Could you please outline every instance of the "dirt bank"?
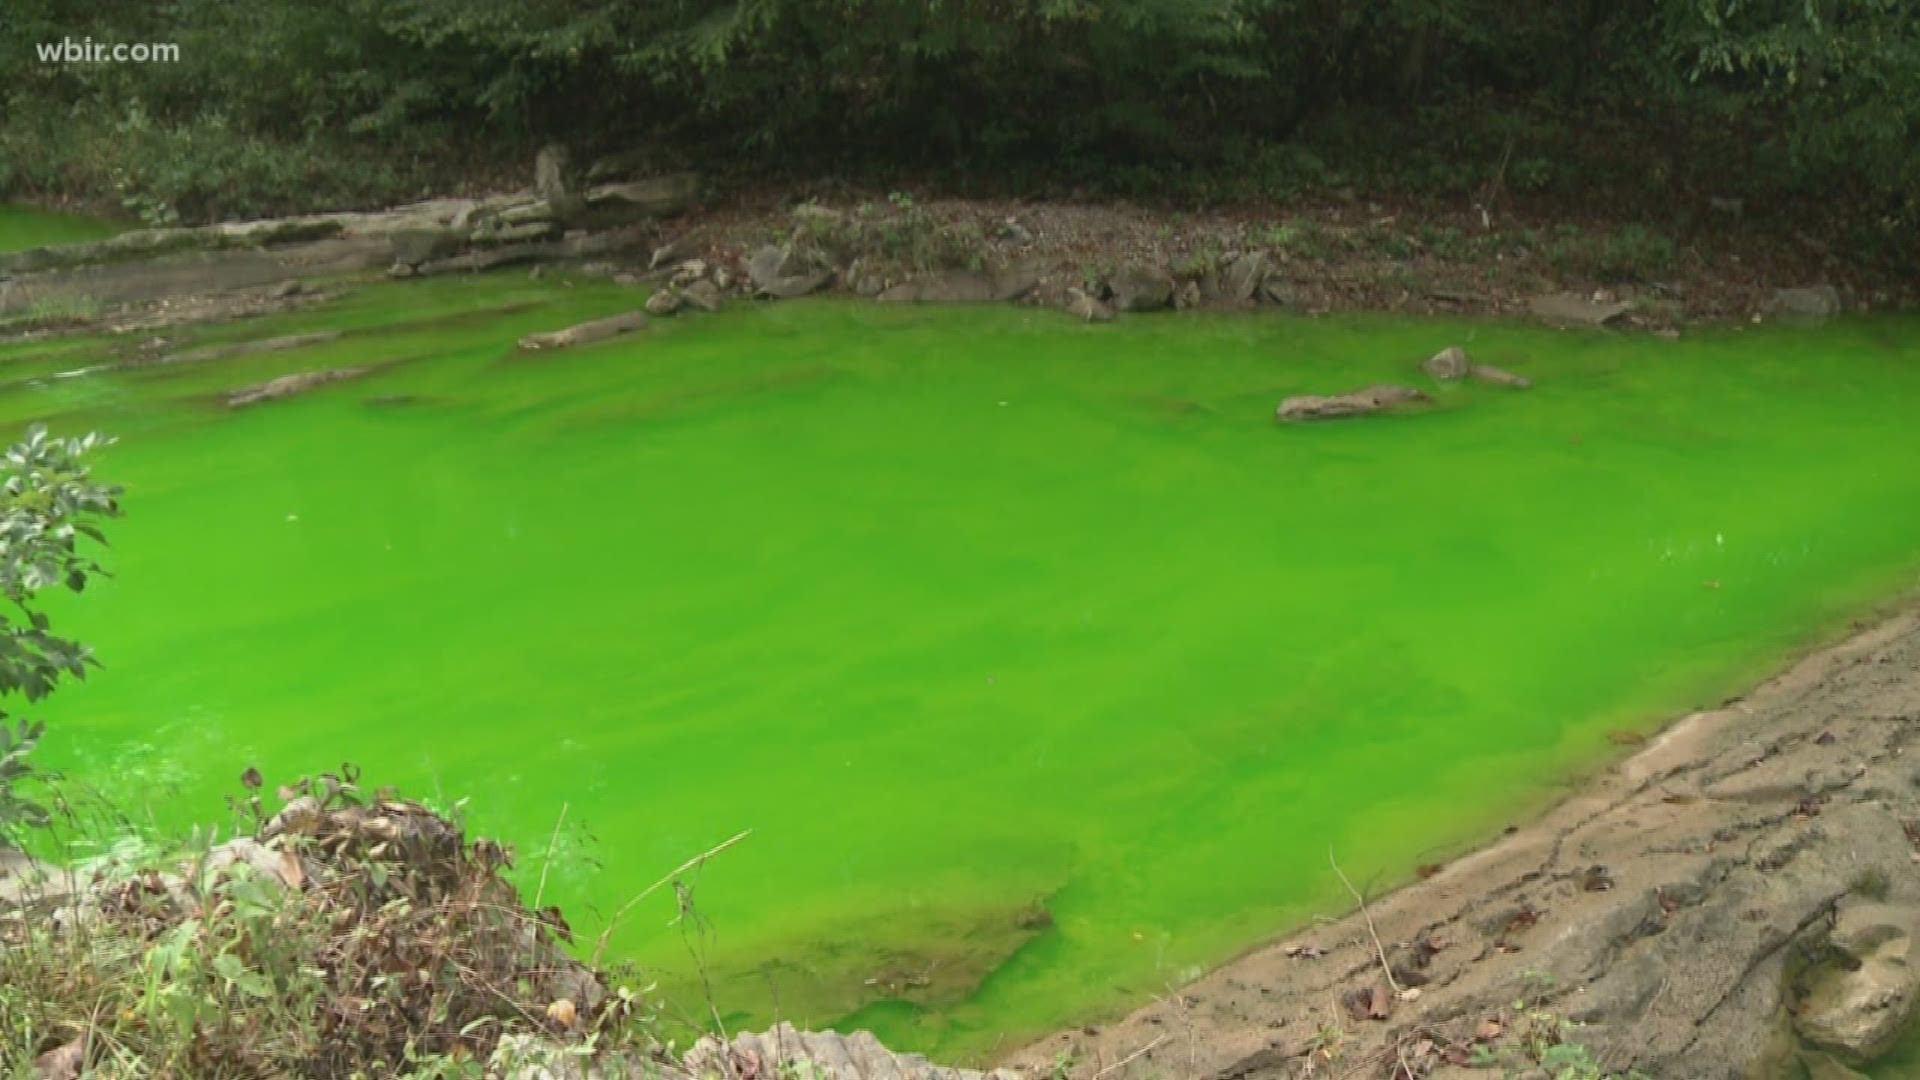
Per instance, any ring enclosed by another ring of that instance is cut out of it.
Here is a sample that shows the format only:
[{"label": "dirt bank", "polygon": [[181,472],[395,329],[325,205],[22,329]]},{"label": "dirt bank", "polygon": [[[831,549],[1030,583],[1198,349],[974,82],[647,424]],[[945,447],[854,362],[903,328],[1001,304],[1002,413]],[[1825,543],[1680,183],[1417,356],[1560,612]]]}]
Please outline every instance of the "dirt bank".
[{"label": "dirt bank", "polygon": [[1895,1034],[1914,999],[1913,941],[1920,938],[1920,776],[1903,752],[1920,734],[1920,613],[1910,604],[1898,615],[1818,654],[1723,708],[1689,716],[1539,821],[1356,912],[1274,942],[1117,1022],[1054,1035],[1014,1055],[1009,1064],[1043,1075],[1066,1063],[1073,1079],[1487,1076],[1460,1068],[1474,1059],[1526,1076],[1555,1040],[1609,1072],[1700,1080],[1785,1074],[1842,1077]]}]

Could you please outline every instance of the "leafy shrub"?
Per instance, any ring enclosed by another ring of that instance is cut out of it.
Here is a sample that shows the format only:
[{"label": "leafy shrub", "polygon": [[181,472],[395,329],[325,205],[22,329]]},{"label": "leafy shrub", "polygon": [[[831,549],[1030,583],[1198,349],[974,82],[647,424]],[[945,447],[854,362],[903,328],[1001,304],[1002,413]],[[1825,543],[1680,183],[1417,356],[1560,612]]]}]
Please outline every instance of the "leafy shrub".
[{"label": "leafy shrub", "polygon": [[[118,515],[119,488],[92,480],[87,457],[110,441],[95,434],[67,439],[49,437],[44,427],[35,426],[0,459],[0,594],[13,605],[14,620],[0,619],[0,696],[20,695],[33,702],[45,697],[64,677],[82,678],[93,657],[84,645],[55,635],[35,600],[46,589],[63,587],[77,593],[103,571],[81,542],[104,543],[98,522]],[[0,716],[0,841],[21,830],[46,824],[46,810],[18,793],[17,786],[33,776],[26,757],[41,736],[41,725],[22,723],[8,731],[5,712]]]}]

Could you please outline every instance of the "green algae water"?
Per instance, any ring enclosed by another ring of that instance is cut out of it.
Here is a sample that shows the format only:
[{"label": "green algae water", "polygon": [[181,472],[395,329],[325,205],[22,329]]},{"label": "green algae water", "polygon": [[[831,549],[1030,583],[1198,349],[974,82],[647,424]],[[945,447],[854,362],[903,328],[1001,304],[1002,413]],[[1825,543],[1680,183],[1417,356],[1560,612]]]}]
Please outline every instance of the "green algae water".
[{"label": "green algae water", "polygon": [[75,215],[47,212],[0,204],[0,254],[37,247],[74,243],[105,238],[118,230],[113,225],[94,219]]},{"label": "green algae water", "polygon": [[[833,302],[741,307],[571,352],[517,355],[517,336],[632,307],[635,294],[603,285],[482,278],[368,287],[322,310],[185,334],[169,348],[330,327],[344,336],[300,351],[91,373],[134,344],[66,338],[0,348],[0,419],[120,434],[100,470],[129,486],[109,559],[118,577],[55,611],[57,624],[96,647],[105,669],[47,703],[50,763],[171,824],[211,818],[249,764],[276,781],[357,761],[369,781],[468,806],[472,824],[516,845],[519,875],[591,940],[629,897],[688,858],[748,828],[752,834],[687,880],[690,896],[654,895],[616,926],[610,950],[657,979],[677,1014],[706,1016],[705,985],[726,1022],[863,1023],[902,1046],[979,1059],[1040,1031],[1136,1004],[1266,938],[1345,904],[1328,851],[1357,882],[1392,883],[1533,811],[1610,753],[1608,735],[1715,702],[1920,578],[1920,323],[1878,320],[1811,331],[1715,332],[1676,342],[1464,323],[1166,315],[1095,327],[1025,308],[907,309]],[[1281,396],[1417,378],[1418,360],[1448,343],[1535,378],[1536,390],[1442,386],[1433,412],[1389,419],[1281,428],[1270,417]],[[351,364],[377,370],[300,399],[232,413],[218,394],[283,373]]]}]

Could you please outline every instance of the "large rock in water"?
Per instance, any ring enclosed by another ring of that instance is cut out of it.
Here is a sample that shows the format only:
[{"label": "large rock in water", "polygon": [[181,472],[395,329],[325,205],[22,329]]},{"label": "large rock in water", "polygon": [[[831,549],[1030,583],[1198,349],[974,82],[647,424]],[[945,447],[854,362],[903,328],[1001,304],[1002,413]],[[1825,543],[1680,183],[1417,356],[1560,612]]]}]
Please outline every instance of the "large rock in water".
[{"label": "large rock in water", "polygon": [[1377,385],[1360,390],[1332,396],[1306,395],[1287,398],[1276,409],[1276,419],[1283,422],[1352,418],[1380,412],[1405,404],[1432,400],[1425,394],[1410,388],[1394,385]]},{"label": "large rock in water", "polygon": [[1173,286],[1171,278],[1161,270],[1135,265],[1122,268],[1114,274],[1108,283],[1112,304],[1117,310],[1127,312],[1144,312],[1171,308],[1173,301]]},{"label": "large rock in water", "polygon": [[1517,389],[1528,389],[1533,385],[1529,379],[1495,366],[1474,363],[1468,365],[1467,376],[1474,380]]},{"label": "large rock in water", "polygon": [[1442,350],[1423,362],[1421,369],[1434,378],[1443,381],[1453,381],[1466,378],[1469,368],[1468,359],[1463,349],[1453,345]]}]

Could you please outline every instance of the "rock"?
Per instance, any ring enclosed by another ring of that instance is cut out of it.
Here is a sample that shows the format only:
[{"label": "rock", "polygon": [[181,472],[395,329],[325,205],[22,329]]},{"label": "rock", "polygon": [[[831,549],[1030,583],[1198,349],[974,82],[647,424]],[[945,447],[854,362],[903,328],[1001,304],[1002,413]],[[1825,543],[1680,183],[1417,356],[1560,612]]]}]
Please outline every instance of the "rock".
[{"label": "rock", "polygon": [[984,274],[971,271],[952,270],[935,272],[916,280],[915,302],[919,303],[947,305],[981,303],[999,299],[999,289],[994,279]]},{"label": "rock", "polygon": [[1138,265],[1120,268],[1108,282],[1114,309],[1126,312],[1144,312],[1165,309],[1173,305],[1173,288],[1171,279],[1162,271]]},{"label": "rock", "polygon": [[422,264],[456,254],[466,246],[465,232],[448,229],[413,229],[394,232],[389,239],[396,266],[415,268]]},{"label": "rock", "polygon": [[1067,289],[1067,298],[1066,311],[1088,322],[1106,322],[1114,320],[1114,311],[1108,305],[1079,288],[1075,287]]},{"label": "rock", "polygon": [[746,269],[749,279],[756,288],[761,288],[781,278],[796,274],[802,270],[787,247],[769,244],[761,247],[747,258]]},{"label": "rock", "polygon": [[1202,302],[1202,289],[1200,283],[1195,280],[1190,280],[1183,283],[1175,292],[1174,305],[1177,310],[1189,310],[1200,306]]},{"label": "rock", "polygon": [[1002,269],[993,275],[993,300],[1001,302],[1013,302],[1025,298],[1037,287],[1042,275],[1042,265],[1036,261],[1029,260],[1016,262]]},{"label": "rock", "polygon": [[1788,288],[1776,290],[1768,307],[1768,313],[1777,320],[1808,325],[1819,325],[1842,311],[1842,302],[1837,290],[1829,285],[1804,288]]},{"label": "rock", "polygon": [[280,283],[269,290],[268,295],[270,299],[287,299],[301,294],[304,290],[304,286],[300,281],[291,279]]},{"label": "rock", "polygon": [[713,282],[704,279],[691,282],[679,291],[685,301],[708,312],[717,312],[722,307],[724,300],[720,287]]},{"label": "rock", "polygon": [[298,859],[293,854],[249,838],[242,837],[221,844],[211,850],[201,864],[201,891],[221,873],[236,865],[246,865],[262,876],[286,888],[299,889],[305,882],[305,873]]},{"label": "rock", "polygon": [[585,203],[590,209],[633,216],[655,217],[675,214],[692,204],[699,192],[699,179],[692,174],[677,174],[663,177],[600,185],[589,189],[585,194]]},{"label": "rock", "polygon": [[1920,932],[1920,909],[1907,905],[1859,901],[1839,909],[1828,942],[1838,954],[1803,977],[1804,990],[1794,1011],[1794,1023],[1802,1038],[1816,1047],[1834,1051],[1851,1060],[1866,1062],[1883,1054],[1908,1026],[1920,985],[1920,970],[1915,969],[1914,939]]},{"label": "rock", "polygon": [[1518,389],[1529,389],[1533,384],[1527,378],[1494,366],[1475,363],[1468,365],[1466,375],[1475,380]]},{"label": "rock", "polygon": [[1269,276],[1262,286],[1261,295],[1268,302],[1280,307],[1293,308],[1299,306],[1297,297],[1290,283],[1277,277]]},{"label": "rock", "polygon": [[917,278],[909,284],[913,287],[913,302],[923,304],[967,304],[988,302],[998,298],[998,290],[993,279],[984,274],[961,270],[951,271],[937,271]]},{"label": "rock", "polygon": [[552,201],[561,200],[572,194],[570,171],[570,156],[564,146],[556,143],[543,146],[538,152],[535,159],[534,191],[540,198]]},{"label": "rock", "polygon": [[818,270],[810,273],[785,275],[763,283],[757,283],[757,291],[760,295],[777,299],[791,299],[809,295],[826,287],[835,278],[832,270]]},{"label": "rock", "polygon": [[753,1062],[764,1076],[800,1076],[820,1080],[1019,1080],[1021,1072],[1003,1068],[987,1072],[933,1065],[923,1055],[891,1052],[871,1032],[842,1033],[801,1031],[784,1022],[765,1033],[740,1034],[725,1042],[713,1036],[703,1037],[687,1050],[680,1067],[693,1076],[741,1076],[743,1063]]},{"label": "rock", "polygon": [[649,170],[654,156],[644,149],[632,149],[617,152],[595,159],[588,166],[585,176],[587,182],[596,184],[611,181],[627,179]]},{"label": "rock", "polygon": [[474,230],[470,237],[470,242],[492,244],[525,243],[552,239],[560,235],[560,226],[554,221],[529,221],[516,224],[500,223],[496,220]]},{"label": "rock", "polygon": [[880,288],[879,276],[863,270],[862,277],[856,280],[854,289],[885,303],[901,303],[955,305],[1015,300],[1027,294],[1038,282],[1038,271],[1030,267],[1020,266],[1007,269],[996,275],[964,270],[933,271],[892,287]]},{"label": "rock", "polygon": [[347,367],[343,368],[289,374],[229,393],[225,398],[228,408],[241,408],[298,395],[328,384],[356,377],[366,373],[366,367]]},{"label": "rock", "polygon": [[669,280],[673,286],[684,286],[708,276],[710,268],[708,263],[701,259],[689,259],[679,264],[674,268]]},{"label": "rock", "polygon": [[1432,377],[1442,381],[1456,381],[1466,377],[1469,369],[1469,363],[1464,350],[1456,346],[1449,346],[1434,355],[1422,363],[1422,370]]},{"label": "rock", "polygon": [[476,273],[507,266],[556,258],[566,255],[568,251],[559,243],[532,243],[510,244],[463,252],[459,254],[422,263],[412,269],[419,276],[431,276],[452,273]]},{"label": "rock", "polygon": [[877,273],[864,269],[852,277],[852,290],[858,295],[871,298],[879,296],[886,288],[885,280]]},{"label": "rock", "polygon": [[1270,269],[1268,257],[1264,252],[1255,251],[1241,255],[1228,265],[1221,280],[1221,291],[1227,298],[1239,302],[1254,300],[1267,279]]},{"label": "rock", "polygon": [[1384,411],[1403,404],[1431,401],[1426,394],[1410,388],[1393,385],[1377,385],[1360,390],[1332,396],[1304,395],[1284,399],[1276,411],[1278,421],[1289,422],[1357,417]]},{"label": "rock", "polygon": [[519,349],[530,351],[560,349],[599,341],[640,329],[645,326],[646,316],[643,311],[633,311],[583,323],[562,330],[529,335],[519,340]]},{"label": "rock", "polygon": [[482,217],[474,223],[473,229],[476,233],[487,227],[516,226],[539,222],[546,223],[556,223],[561,215],[561,204],[550,198],[542,198],[507,206],[489,216]]},{"label": "rock", "polygon": [[1562,328],[1585,326],[1602,326],[1615,320],[1628,311],[1632,305],[1623,301],[1607,303],[1597,302],[1570,292],[1564,292],[1530,298],[1528,304],[1530,312],[1543,322]]},{"label": "rock", "polygon": [[645,304],[645,310],[650,316],[662,317],[674,315],[682,306],[684,302],[679,292],[671,289],[663,289],[655,292],[649,296]]},{"label": "rock", "polygon": [[703,234],[698,229],[680,236],[666,244],[655,247],[651,254],[647,269],[651,271],[669,264],[683,262],[692,258],[699,250],[703,242]]}]

